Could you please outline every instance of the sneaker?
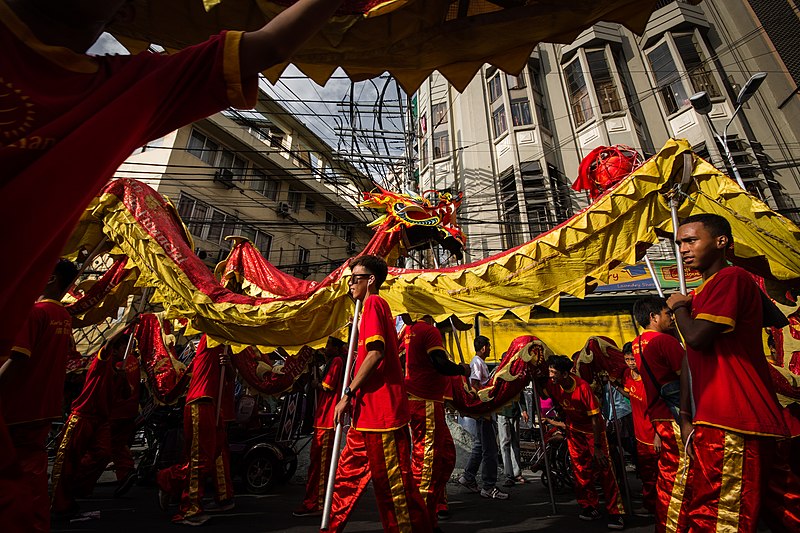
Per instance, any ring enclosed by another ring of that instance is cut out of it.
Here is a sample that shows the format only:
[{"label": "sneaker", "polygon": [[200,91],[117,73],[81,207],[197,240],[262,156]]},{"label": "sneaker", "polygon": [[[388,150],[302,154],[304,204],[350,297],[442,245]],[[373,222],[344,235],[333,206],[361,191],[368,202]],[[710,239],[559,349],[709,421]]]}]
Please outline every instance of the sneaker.
[{"label": "sneaker", "polygon": [[438,520],[448,520],[451,516],[450,512],[446,509],[442,509],[437,512],[437,516]]},{"label": "sneaker", "polygon": [[126,477],[119,481],[119,484],[113,494],[113,497],[120,497],[128,492],[132,487],[138,480],[138,475],[134,472],[130,472]]},{"label": "sneaker", "polygon": [[481,497],[490,499],[494,499],[505,500],[509,498],[509,494],[500,490],[496,487],[492,487],[491,489],[481,489],[480,493]]},{"label": "sneaker", "polygon": [[211,513],[228,511],[234,509],[235,503],[233,499],[229,499],[222,502],[211,501],[208,505],[204,506],[204,510]]},{"label": "sneaker", "polygon": [[292,512],[293,517],[307,517],[322,516],[322,510],[313,510],[306,509],[301,507]]},{"label": "sneaker", "polygon": [[171,502],[171,496],[166,492],[159,488],[158,493],[158,500],[159,508],[163,511],[167,511]]},{"label": "sneaker", "polygon": [[527,482],[525,478],[521,475],[520,475],[515,478],[514,479],[515,483],[520,484],[524,484]]},{"label": "sneaker", "polygon": [[186,516],[176,515],[172,520],[173,523],[182,525],[193,526],[201,526],[207,522],[211,518],[204,513],[194,514],[195,515]]},{"label": "sneaker", "polygon": [[505,487],[511,487],[515,485],[515,480],[510,478],[508,478],[503,482],[502,486]]},{"label": "sneaker", "polygon": [[458,479],[458,483],[469,490],[474,493],[479,493],[480,489],[475,481],[470,481],[462,474]]},{"label": "sneaker", "polygon": [[610,515],[608,519],[608,523],[607,525],[608,529],[615,530],[622,530],[624,527],[624,521],[621,515]]},{"label": "sneaker", "polygon": [[578,517],[583,520],[590,521],[597,520],[601,518],[601,516],[598,510],[592,507],[585,507],[582,511]]}]

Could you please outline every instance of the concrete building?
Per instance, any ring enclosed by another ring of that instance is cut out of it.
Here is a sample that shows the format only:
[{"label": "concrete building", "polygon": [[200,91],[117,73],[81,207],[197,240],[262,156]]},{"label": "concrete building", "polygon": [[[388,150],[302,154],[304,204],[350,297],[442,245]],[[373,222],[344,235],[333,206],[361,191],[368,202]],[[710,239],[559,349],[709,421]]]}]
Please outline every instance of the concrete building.
[{"label": "concrete building", "polygon": [[800,197],[800,47],[795,43],[800,35],[800,19],[795,3],[787,0],[706,0],[697,5],[661,0],[640,37],[618,24],[598,23],[568,45],[538,44],[524,70],[514,77],[486,64],[462,94],[455,91],[441,75],[433,74],[416,93],[420,190],[441,189],[464,191],[466,199],[460,212],[462,225],[470,240],[467,261],[477,260],[526,241],[564,221],[587,202],[586,195],[570,190],[582,158],[599,145],[626,144],[648,158],[671,137],[688,139],[696,152],[722,170],[728,166],[723,149],[715,140],[706,119],[691,108],[689,96],[704,90],[712,100],[711,119],[720,133],[733,116],[738,92],[756,71],[769,74],[762,86],[730,123],[727,142],[747,189],[778,211],[798,220]]},{"label": "concrete building", "polygon": [[270,97],[261,92],[255,111],[228,110],[179,129],[145,146],[129,157],[117,172],[116,177],[131,177],[143,181],[173,201],[193,237],[197,253],[211,267],[225,257],[231,245],[226,236],[235,234],[247,236],[266,259],[289,274],[308,279],[321,280],[343,261],[363,248],[373,234],[365,225],[376,216],[357,207],[361,191],[372,189],[371,181],[349,164],[335,156],[332,148]]}]

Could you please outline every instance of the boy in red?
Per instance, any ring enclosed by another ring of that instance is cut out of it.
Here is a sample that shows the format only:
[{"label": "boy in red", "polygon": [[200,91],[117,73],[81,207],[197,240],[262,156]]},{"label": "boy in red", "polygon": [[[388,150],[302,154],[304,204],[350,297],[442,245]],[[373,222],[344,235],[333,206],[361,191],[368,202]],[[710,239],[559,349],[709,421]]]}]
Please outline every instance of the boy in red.
[{"label": "boy in red", "polygon": [[338,423],[347,412],[353,410],[352,423],[337,467],[331,514],[330,530],[339,532],[344,530],[351,511],[371,478],[384,530],[388,532],[432,532],[426,508],[413,477],[411,466],[411,446],[408,428],[409,412],[396,339],[395,322],[388,304],[377,294],[388,273],[387,264],[380,257],[365,255],[357,258],[351,263],[350,293],[354,300],[364,301],[359,326],[358,349],[355,365],[355,376],[335,409],[334,423]]},{"label": "boy in red", "polygon": [[646,413],[647,403],[645,391],[641,376],[638,371],[635,360],[629,342],[622,348],[628,368],[623,377],[623,387],[622,394],[630,399],[637,451],[637,471],[642,484],[643,507],[650,513],[655,514],[656,510],[656,480],[658,476],[658,459],[661,446],[660,439]]},{"label": "boy in red", "polygon": [[646,330],[632,341],[633,356],[640,373],[645,392],[646,404],[645,414],[652,423],[661,441],[661,449],[658,461],[659,475],[657,483],[656,528],[658,532],[675,532],[685,530],[687,515],[683,505],[686,479],[689,465],[680,436],[680,429],[675,419],[675,415],[662,397],[661,391],[679,390],[682,363],[685,356],[685,350],[674,336],[674,322],[672,312],[663,298],[656,296],[646,296],[636,301],[633,307],[633,315],[637,323]]},{"label": "boy in red", "polygon": [[[188,462],[161,470],[157,476],[160,506],[165,510],[171,500],[180,495],[179,512],[171,519],[175,523],[195,526],[204,524],[210,517],[203,512],[202,502],[206,479],[212,476],[216,489],[214,511],[230,510],[234,507],[226,429],[226,423],[234,419],[234,406],[233,383],[234,371],[223,345],[209,349],[205,333],[201,338],[191,365],[191,377],[184,410],[184,454]],[[217,407],[223,364],[226,368],[222,392],[222,403]],[[218,407],[220,412],[217,420]]]},{"label": "boy in red", "polygon": [[114,464],[116,477],[119,483],[114,493],[115,497],[121,496],[127,492],[137,480],[133,457],[129,446],[135,432],[136,420],[139,413],[140,387],[140,367],[138,358],[132,353],[126,359],[118,363],[113,378],[113,397],[110,416],[110,437],[111,457]]},{"label": "boy in red", "polygon": [[296,517],[321,515],[324,502],[326,484],[332,456],[335,430],[334,419],[334,409],[338,401],[343,381],[345,361],[347,354],[347,344],[340,340],[329,336],[325,351],[327,362],[321,384],[317,389],[317,403],[314,426],[314,436],[311,444],[309,465],[305,499],[299,508],[292,513]]},{"label": "boy in red", "polygon": [[610,458],[604,424],[600,411],[600,406],[586,381],[571,373],[574,363],[566,356],[551,356],[548,362],[550,378],[545,389],[546,394],[556,402],[564,413],[568,447],[574,475],[576,496],[582,511],[579,516],[582,520],[595,520],[601,518],[598,510],[599,498],[595,488],[595,478],[600,478],[605,495],[609,529],[623,529],[624,523],[622,516],[624,510],[613,467],[610,463]]},{"label": "boy in red", "polygon": [[789,434],[770,379],[762,341],[762,303],[760,290],[747,272],[740,268],[726,265],[725,253],[733,244],[730,225],[722,216],[711,214],[688,216],[678,229],[677,240],[684,263],[702,273],[703,284],[687,296],[675,293],[668,300],[687,345],[688,370],[691,374],[691,395],[695,408],[694,414],[685,395],[681,399],[681,429],[688,454],[694,458],[689,485],[691,495],[688,512],[690,530],[694,532],[716,531],[755,532],[763,505],[765,519],[773,531],[800,531],[800,479],[789,469],[785,456],[778,454],[777,440]]},{"label": "boy in red", "polygon": [[441,333],[433,324],[433,318],[427,315],[408,327],[406,351],[406,369],[405,386],[408,397],[411,435],[413,447],[412,464],[414,479],[427,506],[431,524],[435,528],[438,522],[437,503],[444,498],[445,488],[455,465],[455,451],[449,429],[445,421],[444,396],[450,376],[469,376],[469,365],[457,365],[450,360],[444,348]]},{"label": "boy in red", "polygon": [[77,275],[77,267],[71,262],[63,260],[58,262],[39,300],[30,311],[27,321],[18,333],[10,358],[0,357],[5,372],[0,383],[0,405],[22,475],[32,498],[33,516],[30,526],[33,531],[50,531],[50,502],[48,493],[46,440],[53,421],[63,417],[63,396],[67,358],[76,349],[72,334],[72,318],[59,302]]}]

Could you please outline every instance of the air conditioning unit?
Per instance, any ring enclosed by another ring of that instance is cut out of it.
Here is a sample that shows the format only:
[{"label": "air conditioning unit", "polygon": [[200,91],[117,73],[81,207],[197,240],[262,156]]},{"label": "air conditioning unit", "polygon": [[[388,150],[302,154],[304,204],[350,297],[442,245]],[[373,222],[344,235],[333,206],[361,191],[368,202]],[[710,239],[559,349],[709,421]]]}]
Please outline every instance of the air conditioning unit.
[{"label": "air conditioning unit", "polygon": [[289,215],[291,208],[290,204],[287,202],[279,202],[276,211],[281,215]]},{"label": "air conditioning unit", "polygon": [[349,254],[353,254],[357,252],[357,244],[354,242],[349,242],[347,245],[347,253]]},{"label": "air conditioning unit", "polygon": [[220,183],[229,189],[234,187],[233,179],[234,177],[233,172],[229,169],[218,169],[215,173],[214,177],[214,181]]}]

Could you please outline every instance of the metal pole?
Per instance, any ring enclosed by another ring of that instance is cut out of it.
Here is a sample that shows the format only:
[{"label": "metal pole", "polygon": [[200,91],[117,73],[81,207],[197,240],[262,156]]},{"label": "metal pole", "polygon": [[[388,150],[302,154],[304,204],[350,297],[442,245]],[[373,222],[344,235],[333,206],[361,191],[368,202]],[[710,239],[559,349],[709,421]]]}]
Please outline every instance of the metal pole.
[{"label": "metal pole", "polygon": [[650,259],[646,254],[644,259],[649,272],[654,283],[656,289],[660,297],[664,298],[664,293],[653,267]]},{"label": "metal pole", "polygon": [[[221,410],[221,406],[223,397],[226,369],[226,365],[220,362],[221,367],[220,372],[220,380],[218,394],[217,398],[216,413],[215,424],[218,428],[219,422]],[[229,352],[229,348],[226,344],[222,353],[227,356]]]},{"label": "metal pole", "polygon": [[677,241],[677,235],[679,224],[677,211],[678,207],[677,189],[670,200],[670,206],[673,229],[673,241],[679,280],[681,294],[686,295],[687,291],[684,268],[680,251],[680,247]]},{"label": "metal pole", "polygon": [[[143,290],[139,304],[136,313],[133,318],[134,319],[139,316],[142,312],[146,303],[148,292],[149,287],[143,288]],[[123,359],[123,368],[126,368],[127,364],[127,360],[132,350],[134,339],[134,335],[132,332],[129,337],[125,352]]]},{"label": "metal pole", "polygon": [[532,386],[534,398],[535,409],[539,424],[539,434],[546,472],[548,479],[548,487],[552,510],[553,515],[557,514],[557,509],[554,494],[553,485],[554,481],[553,472],[551,468],[545,440],[544,429],[544,418],[542,414],[539,396],[536,383],[534,379]]},{"label": "metal pole", "polygon": [[[453,334],[456,344],[459,356],[460,361],[463,365],[465,362],[462,349],[460,342],[460,338],[457,331],[455,323],[452,316],[448,318],[453,330]],[[439,263],[433,246],[433,242],[429,240],[429,244],[432,255],[433,261],[436,269],[439,269]]]},{"label": "metal pole", "polygon": [[[613,397],[613,393],[610,381],[607,384],[609,393],[609,402],[611,406],[612,415],[614,419],[614,422],[616,437],[622,470],[622,475],[625,492],[625,502],[629,512],[632,512],[632,507],[630,497],[630,489],[625,468],[624,451],[622,444],[619,421],[617,415],[615,403]],[[607,499],[610,495],[606,495]]]},{"label": "metal pole", "polygon": [[[323,509],[321,526],[320,529],[327,530],[330,524],[330,516],[335,480],[335,476],[341,451],[340,449],[343,432],[343,424],[340,419],[336,424],[332,458],[327,480]],[[346,363],[340,398],[344,396],[345,389],[349,387],[351,378],[350,374],[357,346],[358,328],[359,317],[361,312],[362,304],[362,300],[356,300],[353,322],[351,329],[348,348],[348,354]]]}]

